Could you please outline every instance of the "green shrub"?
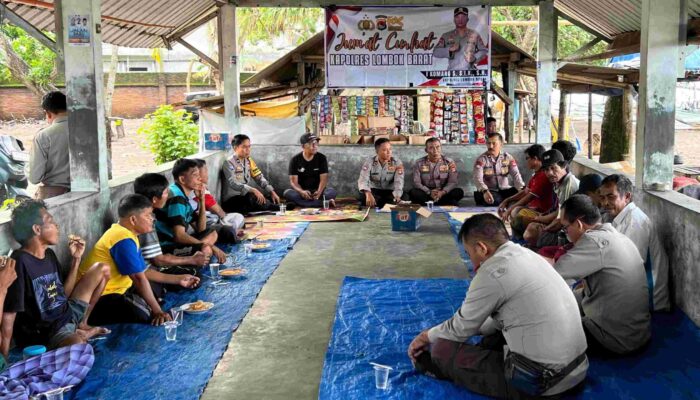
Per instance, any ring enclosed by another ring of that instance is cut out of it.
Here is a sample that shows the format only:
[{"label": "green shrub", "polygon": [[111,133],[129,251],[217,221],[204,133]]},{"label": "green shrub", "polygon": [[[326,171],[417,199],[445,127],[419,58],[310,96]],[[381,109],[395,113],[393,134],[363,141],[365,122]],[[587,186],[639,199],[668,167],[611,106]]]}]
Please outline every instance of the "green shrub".
[{"label": "green shrub", "polygon": [[198,127],[191,119],[191,114],[183,110],[174,110],[172,106],[168,105],[161,105],[154,113],[146,115],[146,119],[136,132],[141,135],[145,135],[148,141],[145,147],[151,151],[155,156],[155,163],[161,164],[194,154],[198,149],[198,140],[199,136]]}]

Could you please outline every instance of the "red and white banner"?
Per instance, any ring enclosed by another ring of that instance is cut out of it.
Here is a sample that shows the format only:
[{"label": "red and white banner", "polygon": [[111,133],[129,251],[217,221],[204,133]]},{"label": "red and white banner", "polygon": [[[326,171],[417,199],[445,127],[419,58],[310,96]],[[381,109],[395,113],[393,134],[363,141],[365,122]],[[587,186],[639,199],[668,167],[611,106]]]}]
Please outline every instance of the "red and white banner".
[{"label": "red and white banner", "polygon": [[490,82],[490,8],[486,6],[462,7],[338,7],[326,9],[326,33],[325,37],[326,59],[326,86],[330,88],[371,87],[393,87],[398,88],[421,87],[451,87],[488,89]]}]

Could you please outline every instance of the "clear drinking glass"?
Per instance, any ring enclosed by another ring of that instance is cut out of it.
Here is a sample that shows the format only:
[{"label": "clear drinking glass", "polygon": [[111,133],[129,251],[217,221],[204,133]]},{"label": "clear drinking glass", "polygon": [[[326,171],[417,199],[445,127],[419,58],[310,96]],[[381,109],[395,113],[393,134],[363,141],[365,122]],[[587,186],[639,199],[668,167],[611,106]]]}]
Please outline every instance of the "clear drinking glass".
[{"label": "clear drinking glass", "polygon": [[279,207],[279,215],[285,215],[286,213],[286,204],[280,204]]},{"label": "clear drinking glass", "polygon": [[176,322],[178,326],[181,326],[183,322],[184,316],[183,318],[184,313],[182,309],[179,307],[175,307],[170,310],[170,313],[173,321]]},{"label": "clear drinking glass", "polygon": [[433,212],[434,202],[432,201],[427,201],[426,204],[429,210],[429,211]]},{"label": "clear drinking glass", "polygon": [[166,336],[166,341],[176,341],[177,328],[178,324],[176,321],[168,321],[164,323],[164,327]]},{"label": "clear drinking glass", "polygon": [[219,263],[212,263],[209,265],[211,278],[215,283],[220,281],[219,269],[220,265]]},{"label": "clear drinking glass", "polygon": [[46,392],[41,394],[38,398],[40,399],[53,400],[63,400],[63,393],[65,389],[66,388],[58,388]]},{"label": "clear drinking glass", "polygon": [[245,253],[246,258],[249,258],[251,256],[253,248],[253,244],[252,241],[249,241],[244,243],[244,247]]},{"label": "clear drinking glass", "polygon": [[328,210],[330,207],[330,200],[325,200],[324,198],[323,203],[323,208],[324,210]]},{"label": "clear drinking glass", "polygon": [[375,385],[377,389],[384,390],[388,389],[388,377],[391,367],[376,365],[374,365],[375,377]]}]

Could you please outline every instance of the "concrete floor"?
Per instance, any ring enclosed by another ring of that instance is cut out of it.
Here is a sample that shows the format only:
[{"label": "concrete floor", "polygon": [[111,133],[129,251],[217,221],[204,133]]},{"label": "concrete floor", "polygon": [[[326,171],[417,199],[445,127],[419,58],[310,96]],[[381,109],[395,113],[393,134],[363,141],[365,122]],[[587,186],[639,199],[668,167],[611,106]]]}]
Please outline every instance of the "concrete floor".
[{"label": "concrete floor", "polygon": [[204,392],[202,399],[316,399],[326,350],[329,342],[340,285],[345,275],[371,278],[429,278],[434,277],[463,278],[467,276],[466,268],[461,260],[444,214],[433,214],[416,233],[400,233],[391,231],[389,215],[372,213],[366,222],[332,223],[313,223],[271,277],[237,331]]}]

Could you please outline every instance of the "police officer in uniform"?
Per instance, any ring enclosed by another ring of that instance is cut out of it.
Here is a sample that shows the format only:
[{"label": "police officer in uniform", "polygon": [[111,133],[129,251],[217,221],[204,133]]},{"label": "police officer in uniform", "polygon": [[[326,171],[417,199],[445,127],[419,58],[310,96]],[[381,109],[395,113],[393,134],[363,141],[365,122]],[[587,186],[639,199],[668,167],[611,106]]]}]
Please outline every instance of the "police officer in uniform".
[{"label": "police officer in uniform", "polygon": [[[515,160],[510,154],[501,151],[503,140],[502,136],[498,133],[489,133],[487,141],[487,151],[478,157],[475,162],[473,173],[473,180],[477,190],[474,194],[476,205],[481,206],[498,206],[505,199],[517,194],[519,190],[523,189],[525,185]],[[509,175],[513,182],[513,186],[508,182]]]},{"label": "police officer in uniform", "polygon": [[392,150],[390,142],[387,138],[381,138],[374,143],[376,155],[366,159],[362,167],[358,181],[358,187],[360,191],[359,199],[362,206],[375,207],[382,207],[388,203],[397,204],[401,199],[403,195],[404,177],[404,168],[402,162],[396,158],[392,156]]},{"label": "police officer in uniform", "polygon": [[[250,156],[251,148],[250,138],[246,135],[239,134],[233,137],[232,143],[234,154],[223,166],[223,171],[227,184],[223,185],[223,199],[222,208],[228,213],[236,212],[243,214],[259,211],[278,211],[280,200],[273,187],[265,178],[262,172]],[[252,179],[257,184],[258,188],[250,186]],[[263,191],[267,193],[269,197],[266,197]]]},{"label": "police officer in uniform", "polygon": [[464,196],[464,191],[457,187],[457,180],[458,176],[455,162],[451,159],[446,157],[441,154],[441,145],[439,139],[435,138],[431,138],[426,141],[425,151],[428,155],[416,161],[413,171],[413,178],[414,188],[409,191],[409,195],[412,203],[424,204],[428,201],[433,201],[439,205],[452,205],[457,206],[459,202]]},{"label": "police officer in uniform", "polygon": [[479,33],[467,27],[469,20],[469,12],[467,7],[459,7],[454,9],[454,21],[456,28],[443,34],[440,38],[433,52],[434,57],[441,58],[448,58],[448,70],[468,70],[473,69],[483,58],[488,56],[488,48]]}]

